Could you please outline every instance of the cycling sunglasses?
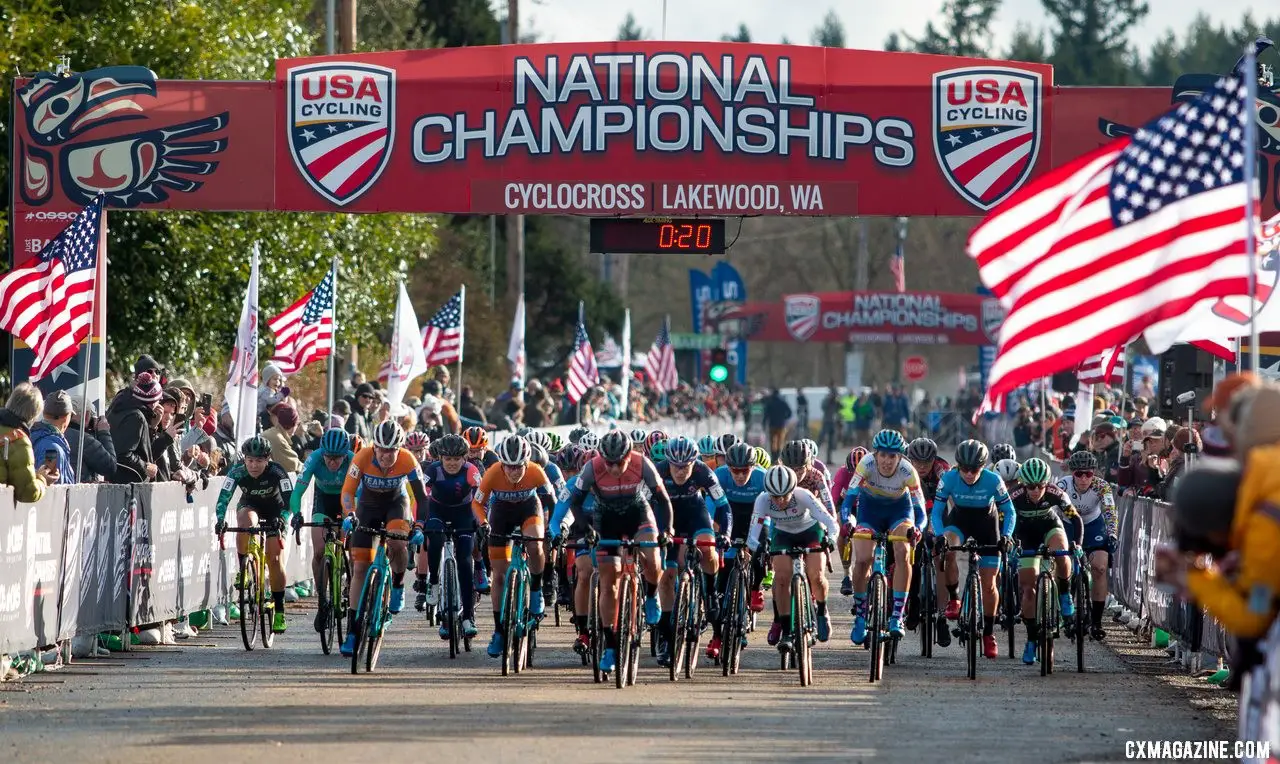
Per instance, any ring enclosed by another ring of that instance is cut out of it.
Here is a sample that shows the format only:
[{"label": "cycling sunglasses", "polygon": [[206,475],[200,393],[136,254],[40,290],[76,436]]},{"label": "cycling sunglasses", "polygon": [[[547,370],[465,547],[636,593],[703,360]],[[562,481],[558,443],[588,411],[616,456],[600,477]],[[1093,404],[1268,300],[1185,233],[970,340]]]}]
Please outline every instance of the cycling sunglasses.
[{"label": "cycling sunglasses", "polygon": [[752,468],[750,465],[746,467],[737,468],[731,467],[729,468],[730,472],[734,474],[747,474],[751,472]]},{"label": "cycling sunglasses", "polygon": [[957,471],[962,474],[976,474],[980,473],[983,469],[983,467],[965,468],[967,467],[957,466]]},{"label": "cycling sunglasses", "polygon": [[1091,470],[1077,470],[1073,473],[1076,478],[1092,478],[1095,474],[1095,472]]}]

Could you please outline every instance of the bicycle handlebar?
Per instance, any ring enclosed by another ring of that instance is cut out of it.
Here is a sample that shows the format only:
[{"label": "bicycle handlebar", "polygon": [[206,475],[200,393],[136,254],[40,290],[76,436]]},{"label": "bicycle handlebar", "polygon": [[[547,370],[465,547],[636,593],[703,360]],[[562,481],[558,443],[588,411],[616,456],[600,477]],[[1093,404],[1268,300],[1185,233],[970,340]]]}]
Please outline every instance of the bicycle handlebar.
[{"label": "bicycle handlebar", "polygon": [[301,545],[301,540],[300,536],[302,528],[306,527],[319,528],[324,528],[326,531],[341,527],[341,523],[327,518],[324,522],[320,523],[312,522],[305,522],[297,524],[294,528],[295,545]]},{"label": "bicycle handlebar", "polygon": [[1068,557],[1076,555],[1074,551],[1070,549],[1060,550],[1050,550],[1043,546],[1040,548],[1031,552],[1024,551],[1020,553],[1019,558],[1060,557]]},{"label": "bicycle handlebar", "polygon": [[708,548],[718,546],[718,542],[714,539],[710,540],[702,540],[685,537],[674,537],[669,540],[674,544],[689,545]]},{"label": "bicycle handlebar", "polygon": [[854,539],[893,542],[911,542],[910,538],[906,536],[892,535],[877,532],[873,533],[867,532],[856,532],[850,537]]},{"label": "bicycle handlebar", "polygon": [[610,539],[596,539],[593,546],[616,546],[624,548],[656,548],[660,546],[657,541],[641,541]]},{"label": "bicycle handlebar", "polygon": [[521,533],[505,534],[498,534],[490,532],[487,538],[492,539],[523,542],[528,541],[541,541],[545,540],[545,536],[534,537],[525,535]]},{"label": "bicycle handlebar", "polygon": [[819,545],[804,547],[790,547],[785,550],[773,552],[770,554],[779,555],[785,555],[793,557],[797,557],[804,554],[818,553],[824,551],[824,548]]},{"label": "bicycle handlebar", "polygon": [[385,528],[374,528],[361,525],[352,529],[352,533],[361,532],[377,536],[382,539],[386,539],[406,541],[410,538],[410,534],[399,532],[389,530]]}]

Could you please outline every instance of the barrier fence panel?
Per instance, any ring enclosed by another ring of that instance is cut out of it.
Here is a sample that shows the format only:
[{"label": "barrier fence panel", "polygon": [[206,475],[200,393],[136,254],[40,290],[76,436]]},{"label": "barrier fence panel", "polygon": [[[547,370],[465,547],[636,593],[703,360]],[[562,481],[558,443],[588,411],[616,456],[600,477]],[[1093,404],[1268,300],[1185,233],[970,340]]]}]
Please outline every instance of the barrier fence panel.
[{"label": "barrier fence panel", "polygon": [[25,528],[26,516],[25,511],[20,514],[15,504],[13,489],[8,486],[0,486],[0,654],[30,648],[30,629],[26,627],[25,604],[30,598],[26,585]]},{"label": "barrier fence panel", "polygon": [[105,631],[122,631],[128,626],[128,597],[129,563],[131,546],[130,504],[133,490],[132,485],[73,485],[68,492],[68,551],[65,571],[61,637],[94,634]]}]

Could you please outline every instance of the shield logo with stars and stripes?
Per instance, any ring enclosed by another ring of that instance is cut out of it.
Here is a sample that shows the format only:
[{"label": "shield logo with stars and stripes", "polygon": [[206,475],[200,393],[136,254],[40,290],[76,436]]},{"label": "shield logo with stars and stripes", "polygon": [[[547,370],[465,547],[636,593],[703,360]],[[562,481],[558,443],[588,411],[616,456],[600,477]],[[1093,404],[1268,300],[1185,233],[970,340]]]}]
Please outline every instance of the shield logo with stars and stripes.
[{"label": "shield logo with stars and stripes", "polygon": [[335,205],[343,206],[357,199],[373,186],[386,167],[392,151],[394,131],[395,70],[370,64],[337,62],[305,65],[288,69],[287,76],[288,121],[286,126],[291,154],[298,170],[315,191]]},{"label": "shield logo with stars and stripes", "polygon": [[938,72],[933,75],[933,139],[935,154],[944,177],[960,195],[980,210],[989,210],[1017,190],[1029,176],[1037,158],[1042,136],[1042,83],[1039,73],[1010,67],[967,67]]}]

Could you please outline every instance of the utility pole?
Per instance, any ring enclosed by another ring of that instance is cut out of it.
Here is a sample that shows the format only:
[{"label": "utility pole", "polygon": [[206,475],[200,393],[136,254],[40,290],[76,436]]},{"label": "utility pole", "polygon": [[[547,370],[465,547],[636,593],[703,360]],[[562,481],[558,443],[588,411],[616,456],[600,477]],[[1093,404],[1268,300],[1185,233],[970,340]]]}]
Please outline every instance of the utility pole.
[{"label": "utility pole", "polygon": [[335,44],[336,24],[336,0],[326,0],[326,55],[334,55],[336,50]]},{"label": "utility pole", "polygon": [[339,19],[339,43],[342,53],[354,53],[357,42],[357,8],[358,0],[340,0]]},{"label": "utility pole", "polygon": [[[507,297],[514,306],[524,287],[524,263],[525,259],[524,244],[524,214],[507,215],[505,220],[507,251]],[[519,44],[519,17],[518,0],[507,0],[507,21],[505,31],[505,43],[510,44]]]},{"label": "utility pole", "polygon": [[[869,284],[868,266],[869,262],[868,237],[867,221],[864,216],[857,218],[859,229],[859,240],[855,263],[855,291],[860,292],[867,291]],[[856,394],[856,389],[865,385],[865,352],[858,350],[852,342],[846,344],[846,358],[845,381],[852,394]]]}]

